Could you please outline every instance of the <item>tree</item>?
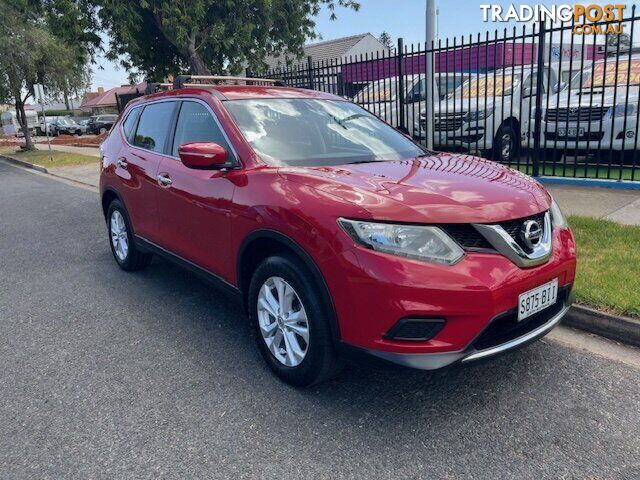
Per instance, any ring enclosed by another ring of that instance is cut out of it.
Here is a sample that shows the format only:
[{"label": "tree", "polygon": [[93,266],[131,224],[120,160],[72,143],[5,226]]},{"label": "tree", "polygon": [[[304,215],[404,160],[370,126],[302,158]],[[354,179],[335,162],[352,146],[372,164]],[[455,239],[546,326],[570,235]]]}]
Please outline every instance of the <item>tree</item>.
[{"label": "tree", "polygon": [[391,37],[388,32],[384,31],[383,31],[378,38],[379,41],[385,46],[389,48],[391,48],[393,45]]},{"label": "tree", "polygon": [[330,10],[331,19],[335,18],[336,6],[359,10],[359,4],[354,0],[194,0],[180,2],[173,0],[147,0],[136,2],[125,0],[96,0],[103,27],[108,31],[110,38],[109,59],[125,58],[120,62],[128,71],[136,67],[151,79],[161,80],[168,75],[186,72],[204,75],[223,71],[236,72],[244,65],[262,66],[265,56],[278,53],[286,49],[295,54],[302,54],[302,46],[307,38],[316,38],[314,16],[318,15],[323,6]]},{"label": "tree", "polygon": [[72,94],[78,95],[89,87],[91,79],[90,65],[94,60],[95,54],[101,45],[101,39],[97,32],[99,31],[99,24],[96,13],[96,7],[92,1],[88,0],[28,0],[29,8],[33,14],[45,21],[48,29],[54,37],[62,41],[73,51],[73,55],[68,58],[69,62],[66,69],[67,74],[55,84],[47,85],[49,93],[64,99],[67,110],[70,110],[69,97]]},{"label": "tree", "polygon": [[27,120],[25,112],[25,103],[33,94],[33,85],[47,78],[54,78],[60,74],[60,66],[68,61],[68,53],[53,37],[46,29],[34,22],[30,22],[11,4],[5,0],[0,0],[0,8],[5,14],[0,19],[0,71],[2,76],[0,80],[12,99],[15,106],[17,119],[25,136],[25,149],[35,149],[27,125]]},{"label": "tree", "polygon": [[[67,10],[71,18],[62,19],[55,11],[61,7],[74,7],[82,3],[69,0],[51,0],[39,2],[31,0],[0,0],[0,66],[0,92],[5,91],[15,106],[17,119],[25,138],[25,149],[34,149],[25,114],[25,104],[33,95],[33,84],[40,83],[46,85],[51,93],[68,91],[78,83],[77,76],[86,66],[86,61],[90,56],[87,40],[73,39],[73,24],[79,22],[79,17],[70,14],[81,10]],[[58,27],[58,37],[52,32]]]}]

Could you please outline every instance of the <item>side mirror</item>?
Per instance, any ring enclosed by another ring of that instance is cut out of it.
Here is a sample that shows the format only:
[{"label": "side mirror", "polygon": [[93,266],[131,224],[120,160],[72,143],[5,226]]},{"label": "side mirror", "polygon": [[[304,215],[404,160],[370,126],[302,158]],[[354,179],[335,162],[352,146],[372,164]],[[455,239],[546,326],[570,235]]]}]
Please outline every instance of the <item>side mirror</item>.
[{"label": "side mirror", "polygon": [[211,142],[198,142],[192,143],[184,144],[179,147],[179,156],[183,164],[189,168],[200,169],[209,169],[219,167],[227,163],[227,153],[225,149],[218,144]]}]

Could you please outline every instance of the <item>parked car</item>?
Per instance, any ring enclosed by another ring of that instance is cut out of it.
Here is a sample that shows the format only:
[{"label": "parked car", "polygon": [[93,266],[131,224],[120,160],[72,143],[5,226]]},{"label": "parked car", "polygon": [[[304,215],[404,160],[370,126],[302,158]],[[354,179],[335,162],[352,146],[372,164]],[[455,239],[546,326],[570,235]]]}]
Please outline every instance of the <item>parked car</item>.
[{"label": "parked car", "polygon": [[[370,83],[355,96],[353,101],[375,114],[393,126],[398,128],[400,121],[398,90],[398,77],[377,80]],[[404,93],[404,100],[403,104],[405,121],[404,125],[410,135],[419,137],[419,129],[420,114],[426,107],[426,95],[427,91],[425,75],[408,75],[403,77]],[[470,78],[471,74],[453,73],[437,73],[433,76],[435,81],[433,94],[436,102],[444,100],[453,93],[456,89]]]},{"label": "parked car", "polygon": [[37,135],[47,135],[53,136],[57,135],[57,130],[56,125],[59,120],[65,118],[60,116],[42,116],[39,121],[38,125],[36,127],[36,131]]},{"label": "parked car", "polygon": [[[506,163],[514,162],[521,146],[534,145],[528,131],[532,128],[535,109],[537,66],[514,66],[474,77],[458,88],[449,99],[434,106],[434,145],[440,148],[460,147],[473,151],[481,151],[494,160]],[[545,68],[542,95],[546,96],[558,88],[558,73],[554,65]],[[424,112],[421,116],[421,137],[425,136],[426,120]]]},{"label": "parked car", "polygon": [[[2,113],[0,116],[0,121],[2,125],[2,133],[5,135],[9,135],[22,136],[23,134],[19,123],[15,111],[10,110]],[[25,113],[27,120],[27,128],[33,133],[35,130],[38,123],[38,115],[36,111],[30,110],[26,110]]]},{"label": "parked car", "polygon": [[408,367],[431,369],[487,358],[517,348],[543,336],[559,323],[572,302],[576,262],[574,238],[557,204],[541,184],[522,173],[484,159],[430,152],[359,106],[335,95],[292,88],[226,85],[158,93],[131,101],[102,145],[100,193],[112,253],[117,264],[126,272],[145,268],[156,253],[227,289],[245,305],[257,345],[270,368],[284,381],[301,386],[319,382],[336,373],[347,353],[369,356]]},{"label": "parked car", "polygon": [[71,118],[65,117],[66,118],[61,118],[56,121],[55,126],[56,135],[64,134],[71,135],[82,135],[82,130],[80,126]]},{"label": "parked car", "polygon": [[99,115],[91,118],[87,125],[87,132],[94,134],[100,134],[105,133],[111,129],[113,125],[117,120],[118,116],[114,114],[106,114],[104,115]]},{"label": "parked car", "polygon": [[83,119],[77,122],[81,133],[82,134],[88,133],[88,124],[90,120],[91,119]]},{"label": "parked car", "polygon": [[547,109],[542,112],[543,124],[541,130],[541,146],[547,150],[549,156],[559,156],[566,150],[576,153],[584,153],[589,151],[606,155],[611,151],[634,151],[638,142],[638,115],[640,87],[640,55],[630,56],[626,54],[620,57],[611,57],[594,62],[593,66],[589,65],[581,74],[574,76],[569,86],[555,98],[550,101]]}]

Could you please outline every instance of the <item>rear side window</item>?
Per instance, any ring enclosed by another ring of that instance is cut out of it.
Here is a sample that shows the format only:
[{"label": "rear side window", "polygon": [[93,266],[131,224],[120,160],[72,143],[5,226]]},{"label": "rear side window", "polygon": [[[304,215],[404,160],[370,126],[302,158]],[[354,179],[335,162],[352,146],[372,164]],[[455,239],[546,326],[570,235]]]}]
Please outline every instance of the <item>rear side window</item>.
[{"label": "rear side window", "polygon": [[178,157],[178,150],[181,145],[194,142],[213,142],[218,144],[226,149],[229,156],[231,153],[229,147],[221,131],[212,115],[204,105],[194,102],[186,101],[182,103],[178,118],[173,145],[173,155]]},{"label": "rear side window", "polygon": [[169,134],[169,129],[175,104],[175,102],[161,102],[147,105],[141,113],[133,143],[135,146],[156,152],[164,152],[165,145]]},{"label": "rear side window", "polygon": [[135,128],[136,121],[142,109],[141,106],[133,109],[128,115],[123,123],[123,130],[126,137],[128,141],[132,141],[134,126]]}]

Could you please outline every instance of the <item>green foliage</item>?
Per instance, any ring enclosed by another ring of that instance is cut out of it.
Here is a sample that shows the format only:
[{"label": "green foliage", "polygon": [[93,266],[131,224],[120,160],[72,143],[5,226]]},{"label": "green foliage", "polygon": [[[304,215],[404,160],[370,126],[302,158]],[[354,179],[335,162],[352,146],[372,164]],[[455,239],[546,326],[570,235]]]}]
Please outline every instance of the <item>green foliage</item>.
[{"label": "green foliage", "polygon": [[389,48],[393,47],[393,43],[391,37],[388,32],[384,31],[383,31],[380,35],[378,39],[382,44]]},{"label": "green foliage", "polygon": [[45,114],[48,116],[76,116],[76,113],[72,110],[56,110],[53,109],[49,110],[45,110]]},{"label": "green foliage", "polygon": [[74,90],[82,88],[87,82],[88,76],[87,64],[99,42],[99,37],[89,31],[95,24],[93,4],[85,0],[0,0],[0,93],[3,100],[10,100],[15,104],[18,120],[23,128],[27,148],[33,148],[29,132],[25,130],[26,122],[24,111],[24,104],[33,94],[33,85],[37,83],[45,85],[49,93],[67,95]]},{"label": "green foliage", "polygon": [[307,38],[316,38],[314,18],[324,4],[331,13],[331,18],[335,18],[335,6],[358,9],[360,5],[354,0],[194,0],[186,2],[171,0],[143,0],[136,2],[125,0],[96,0],[99,7],[99,16],[110,37],[109,58],[119,59],[126,69],[138,68],[152,80],[161,80],[168,75],[189,72],[195,74],[207,74],[213,72],[237,72],[244,63],[255,68],[261,66],[266,55],[278,53],[285,49],[295,54],[301,54],[303,45]]}]

